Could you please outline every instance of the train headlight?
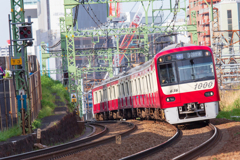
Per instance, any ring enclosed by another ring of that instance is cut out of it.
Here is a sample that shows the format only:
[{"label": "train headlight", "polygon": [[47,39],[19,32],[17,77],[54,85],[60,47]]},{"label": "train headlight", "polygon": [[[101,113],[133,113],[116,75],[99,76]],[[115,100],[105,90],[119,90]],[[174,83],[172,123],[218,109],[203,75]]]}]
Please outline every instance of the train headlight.
[{"label": "train headlight", "polygon": [[167,103],[168,102],[172,102],[175,101],[175,97],[170,97],[166,98]]},{"label": "train headlight", "polygon": [[206,51],[205,54],[205,56],[210,56],[210,52]]},{"label": "train headlight", "polygon": [[215,95],[214,94],[214,92],[205,92],[204,95],[207,97]]},{"label": "train headlight", "polygon": [[163,59],[161,58],[159,58],[159,62],[163,62]]},{"label": "train headlight", "polygon": [[202,104],[204,103],[200,104],[200,108],[203,109],[204,109],[204,104]]},{"label": "train headlight", "polygon": [[182,112],[182,107],[179,107],[179,111]]}]

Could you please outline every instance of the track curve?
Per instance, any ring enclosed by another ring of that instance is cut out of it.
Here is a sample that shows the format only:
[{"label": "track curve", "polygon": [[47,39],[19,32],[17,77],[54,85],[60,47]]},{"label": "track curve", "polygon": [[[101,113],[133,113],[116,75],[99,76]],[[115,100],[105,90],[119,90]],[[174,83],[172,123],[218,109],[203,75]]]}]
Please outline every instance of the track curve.
[{"label": "track curve", "polygon": [[[158,145],[147,149],[134,154],[130,155],[126,157],[121,158],[120,160],[129,160],[140,159],[156,152],[159,151],[163,150],[164,148],[169,146],[175,142],[176,141],[177,141],[180,136],[180,130],[174,126],[171,125],[171,127],[173,127],[176,131],[175,135],[166,141]],[[168,125],[170,125],[169,123]]]},{"label": "track curve", "polygon": [[208,140],[196,147],[191,150],[184,153],[172,159],[175,160],[189,160],[194,158],[200,155],[206,151],[220,139],[221,135],[220,131],[213,125],[214,124],[209,123],[209,127],[212,129],[213,133],[213,134]]},{"label": "track curve", "polygon": [[[100,124],[99,124],[92,122],[91,122],[87,124],[99,126],[103,128],[103,132],[102,130],[101,132],[85,138],[83,139],[78,140],[55,146],[40,150],[36,151],[29,152],[12,156],[1,158],[3,159],[10,160],[29,159],[27,160],[34,159],[45,159],[43,160],[50,159],[54,159],[59,157],[63,157],[86,149],[93,147],[97,145],[103,144],[107,142],[115,140],[115,136],[111,136],[111,137],[94,142],[90,142],[90,141],[95,140],[103,136],[108,133],[108,128]],[[128,122],[120,122],[129,126],[130,126],[130,129],[120,134],[121,136],[125,136],[129,134],[135,130],[136,126],[135,125]],[[120,123],[115,121],[109,122],[109,121],[105,123]],[[104,123],[106,122],[102,122],[100,123]]]}]

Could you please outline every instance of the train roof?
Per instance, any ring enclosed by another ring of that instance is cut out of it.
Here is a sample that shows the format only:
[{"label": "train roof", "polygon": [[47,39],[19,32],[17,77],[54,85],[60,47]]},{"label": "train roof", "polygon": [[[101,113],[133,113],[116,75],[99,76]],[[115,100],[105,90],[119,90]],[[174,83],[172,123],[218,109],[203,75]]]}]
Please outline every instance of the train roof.
[{"label": "train roof", "polygon": [[180,43],[176,43],[178,44],[173,44],[166,47],[161,50],[160,51],[159,53],[164,51],[176,48],[184,47],[191,46],[196,46],[196,45],[188,43],[183,43],[183,45],[182,47]]},{"label": "train roof", "polygon": [[[126,72],[125,71],[120,73],[117,75],[113,77],[103,80],[101,84],[94,87],[94,88],[107,84],[107,83],[118,79],[122,77],[124,77],[128,75],[130,75],[136,72],[137,71],[143,70],[144,69],[149,65],[150,65],[154,58],[152,58],[152,59],[144,63],[133,68],[132,68]],[[159,54],[160,53],[164,51],[176,48],[184,47],[189,46],[196,46],[196,45],[188,43],[183,43],[183,45],[182,47],[180,43],[176,44],[173,44],[166,47],[161,50],[160,50]],[[156,53],[155,57],[157,55]]]}]

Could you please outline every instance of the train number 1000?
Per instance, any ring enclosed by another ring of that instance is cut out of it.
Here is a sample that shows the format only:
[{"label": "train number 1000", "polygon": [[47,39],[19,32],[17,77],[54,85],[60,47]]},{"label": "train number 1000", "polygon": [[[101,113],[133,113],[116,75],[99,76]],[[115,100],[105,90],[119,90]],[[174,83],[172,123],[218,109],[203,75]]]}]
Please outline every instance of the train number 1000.
[{"label": "train number 1000", "polygon": [[208,89],[212,87],[213,86],[213,82],[212,81],[210,82],[196,83],[195,86],[195,90],[202,89]]}]

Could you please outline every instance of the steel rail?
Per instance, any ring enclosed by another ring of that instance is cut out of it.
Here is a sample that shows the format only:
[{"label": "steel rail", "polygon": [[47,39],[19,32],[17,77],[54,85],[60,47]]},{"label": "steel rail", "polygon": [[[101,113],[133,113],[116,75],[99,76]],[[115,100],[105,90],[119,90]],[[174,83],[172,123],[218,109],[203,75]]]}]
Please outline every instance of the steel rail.
[{"label": "steel rail", "polygon": [[93,133],[92,132],[89,134],[93,136],[88,136],[85,138],[78,140],[73,141],[63,144],[47,148],[35,151],[28,152],[20,154],[10,156],[6,157],[0,158],[0,160],[12,160],[27,159],[33,157],[39,156],[43,155],[42,156],[47,153],[50,153],[67,148],[68,147],[76,146],[82,143],[86,143],[90,141],[94,140],[108,133],[108,128],[102,125],[98,124],[91,124],[102,128],[103,128],[103,130],[97,134],[93,135],[92,135]]},{"label": "steel rail", "polygon": [[[47,160],[45,159],[53,159],[66,156],[69,155],[94,147],[98,145],[101,145],[115,140],[115,136],[111,136],[111,137],[100,140],[93,142],[89,142],[103,136],[104,135],[109,132],[107,127],[103,126],[104,128],[105,127],[103,131],[95,135],[93,135],[89,137],[64,144],[44,149],[38,151],[34,151],[21,154],[7,157],[4,157],[4,159],[9,159],[13,160],[18,159],[26,159],[30,160],[41,159]],[[121,124],[123,124],[127,125],[131,127],[130,129],[120,134],[122,137],[127,135],[131,133],[136,129],[136,125],[133,124],[128,122],[120,122]],[[98,123],[119,123],[119,122],[115,121],[108,121],[106,122],[102,121]],[[101,125],[94,122],[88,124],[93,125],[101,126],[103,125]]]},{"label": "steel rail", "polygon": [[208,140],[196,147],[191,150],[184,153],[172,159],[175,160],[187,160],[192,159],[198,156],[206,151],[219,140],[221,136],[220,132],[214,125],[210,123],[209,126],[212,129],[213,133],[213,134]]},{"label": "steel rail", "polygon": [[122,158],[119,160],[128,160],[141,159],[156,152],[160,151],[171,145],[176,141],[177,141],[180,136],[180,132],[178,128],[174,127],[174,128],[176,131],[175,135],[166,141],[160,144],[155,146],[142,151],[136,153]]}]

